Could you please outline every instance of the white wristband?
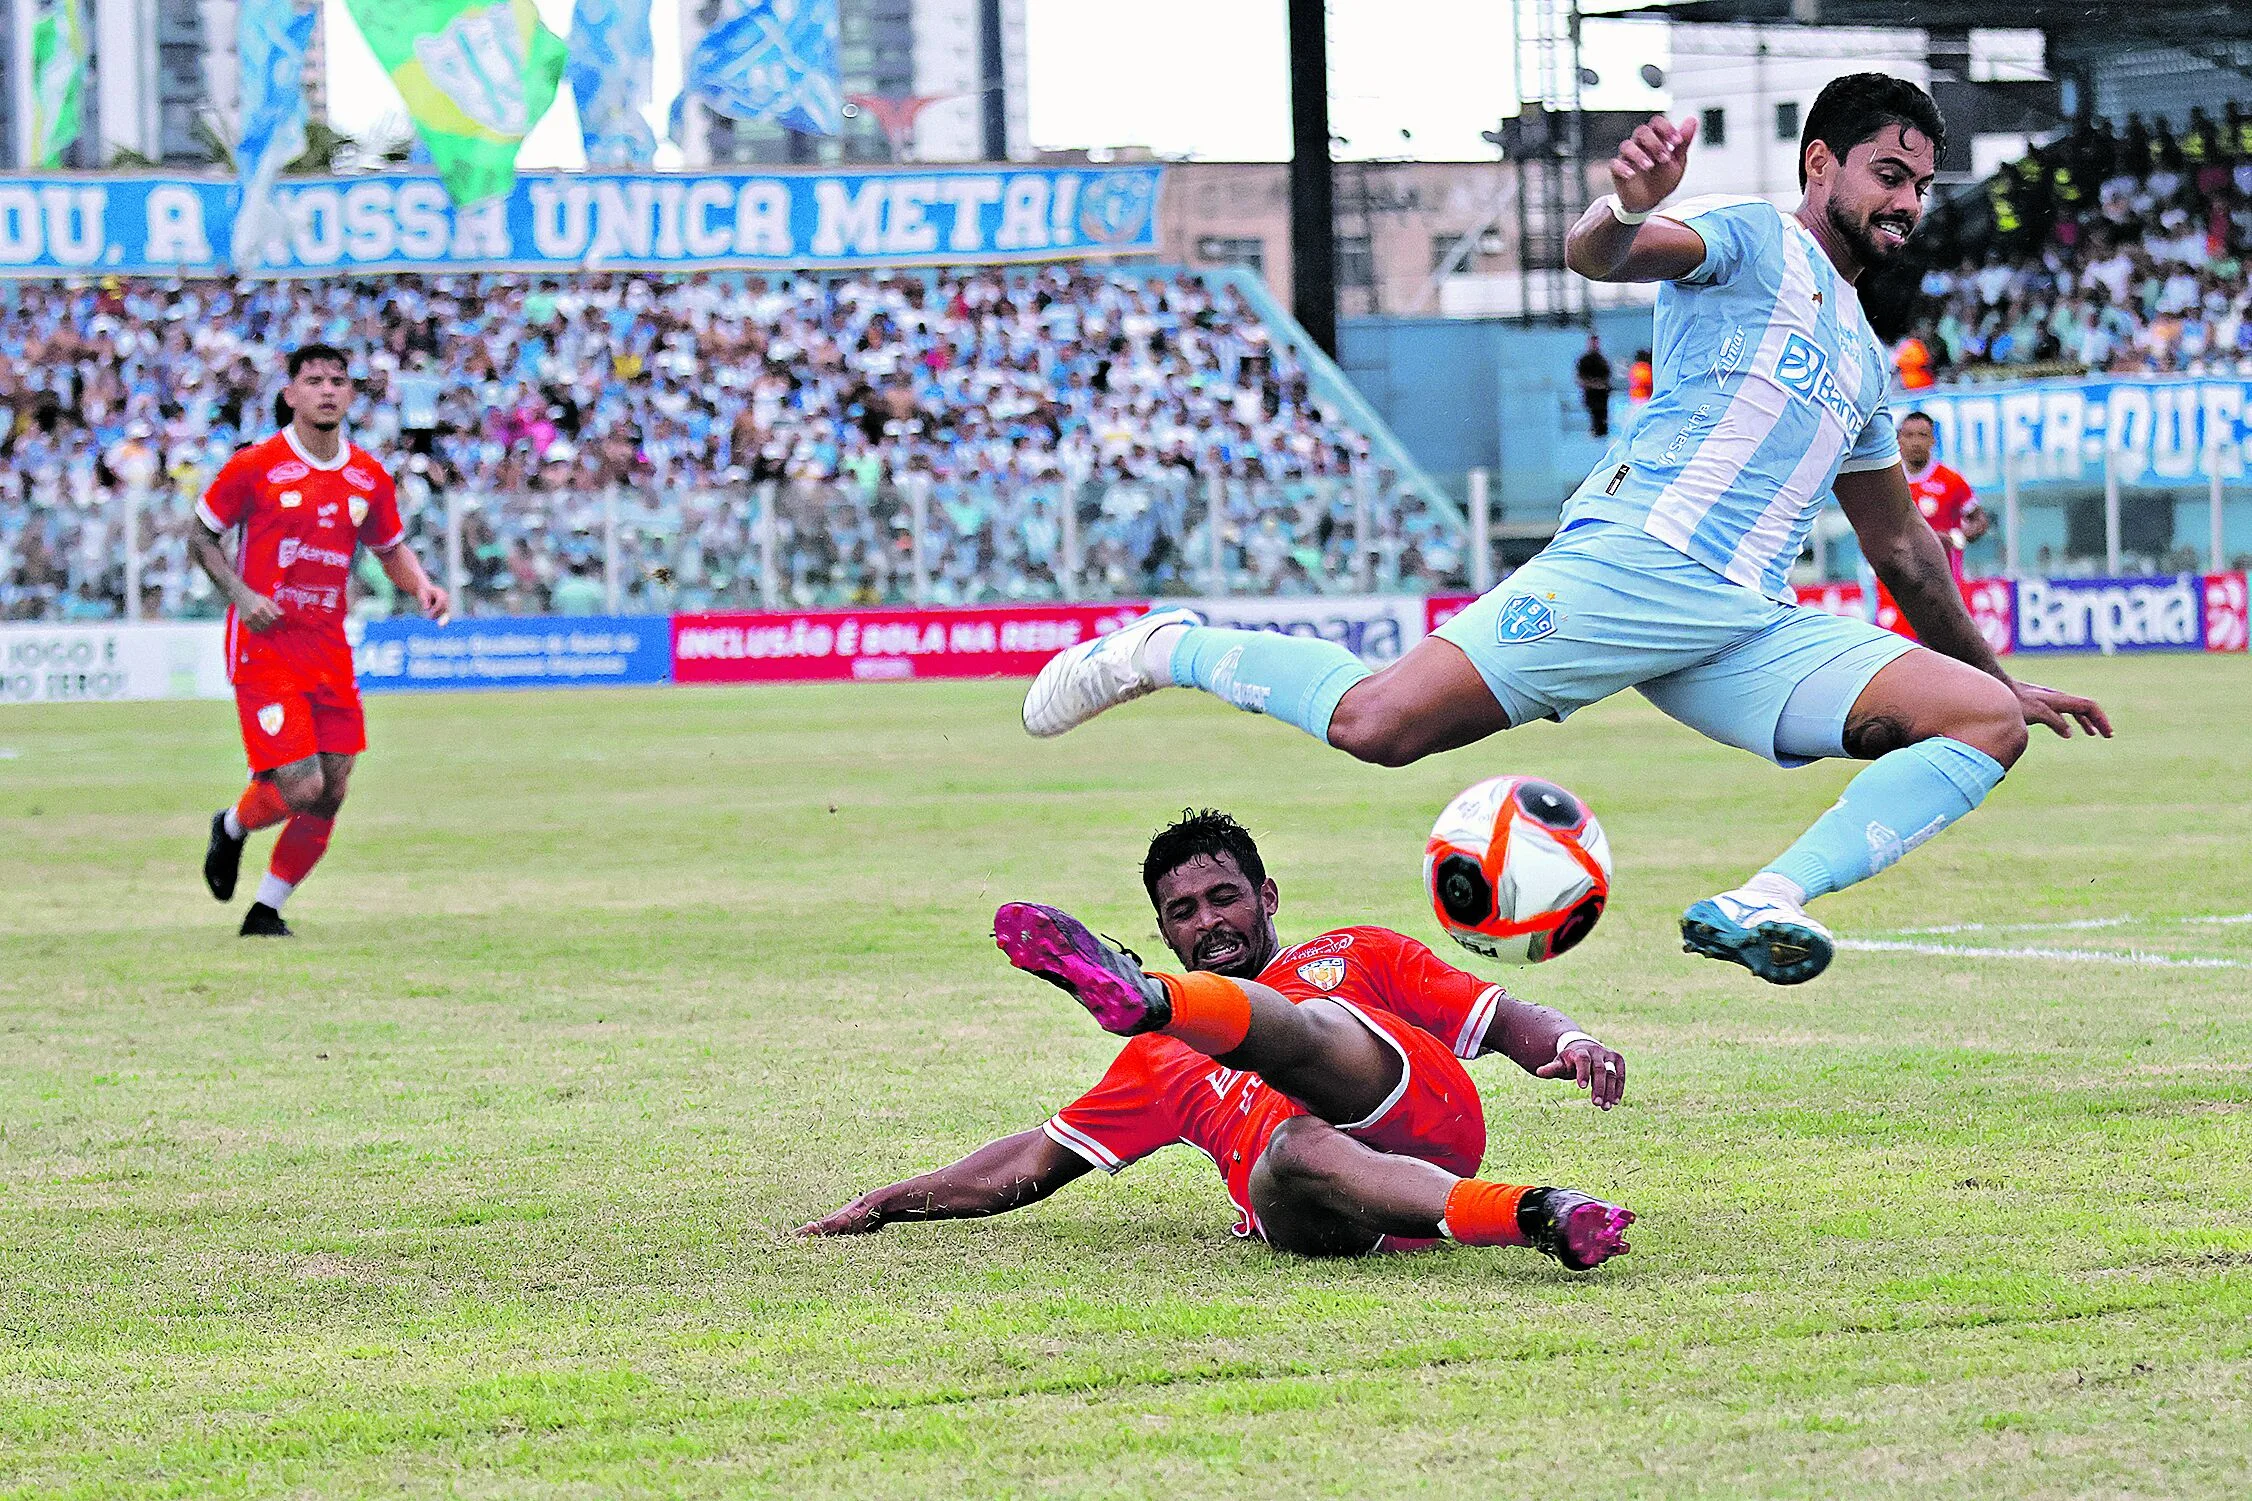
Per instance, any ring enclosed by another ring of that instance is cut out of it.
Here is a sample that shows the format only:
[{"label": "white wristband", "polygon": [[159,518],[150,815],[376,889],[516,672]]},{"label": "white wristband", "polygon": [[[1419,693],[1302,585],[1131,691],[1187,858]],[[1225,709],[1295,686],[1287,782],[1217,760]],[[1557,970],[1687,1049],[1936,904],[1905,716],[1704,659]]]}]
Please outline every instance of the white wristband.
[{"label": "white wristband", "polygon": [[1577,1030],[1565,1032],[1556,1042],[1554,1057],[1560,1058],[1567,1047],[1576,1041],[1587,1041],[1592,1043],[1598,1041],[1589,1034]]},{"label": "white wristband", "polygon": [[1626,210],[1621,203],[1616,194],[1606,195],[1601,201],[1611,216],[1623,225],[1630,226],[1640,225],[1651,217],[1655,210],[1637,212]]}]

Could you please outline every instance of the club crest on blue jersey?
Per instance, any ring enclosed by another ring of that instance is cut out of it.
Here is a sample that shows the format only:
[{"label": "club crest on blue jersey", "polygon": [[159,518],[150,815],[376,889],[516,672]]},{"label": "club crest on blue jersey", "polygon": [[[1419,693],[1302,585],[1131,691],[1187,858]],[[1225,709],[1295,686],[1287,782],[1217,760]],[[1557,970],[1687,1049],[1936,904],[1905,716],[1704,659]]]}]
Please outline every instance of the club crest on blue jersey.
[{"label": "club crest on blue jersey", "polygon": [[1556,624],[1554,612],[1549,605],[1529,594],[1519,594],[1506,601],[1499,612],[1497,626],[1497,639],[1503,643],[1524,643],[1541,639],[1553,633]]}]

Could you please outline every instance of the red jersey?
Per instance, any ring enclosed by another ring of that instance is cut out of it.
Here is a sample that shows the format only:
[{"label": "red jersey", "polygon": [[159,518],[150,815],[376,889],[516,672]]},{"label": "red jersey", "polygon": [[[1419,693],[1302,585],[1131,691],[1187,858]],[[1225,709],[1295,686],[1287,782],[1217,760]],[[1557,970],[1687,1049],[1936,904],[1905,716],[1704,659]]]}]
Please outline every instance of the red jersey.
[{"label": "red jersey", "polygon": [[344,632],[348,580],[357,543],[386,552],[404,537],[393,480],[370,454],[348,442],[325,464],[304,453],[290,427],[237,453],[225,464],[197,506],[198,518],[218,533],[242,527],[234,564],[248,588],[275,601],[284,619],[264,634],[240,629],[232,606],[227,615],[229,673],[252,667],[284,667],[319,677],[352,678],[351,656]]},{"label": "red jersey", "polygon": [[1934,461],[1921,474],[1908,476],[1908,484],[1919,511],[1939,536],[1948,554],[1951,569],[1959,585],[1963,577],[1963,551],[1953,535],[1963,527],[1967,514],[1979,508],[1975,493],[1959,473]]},{"label": "red jersey", "polygon": [[[1442,963],[1424,944],[1380,927],[1338,929],[1283,951],[1256,979],[1297,1002],[1326,996],[1347,1003],[1403,1054],[1403,1095],[1370,1121],[1348,1129],[1382,1149],[1422,1156],[1466,1176],[1473,1172],[1484,1147],[1484,1122],[1474,1087],[1449,1052],[1475,1057],[1502,987]],[[1266,1085],[1257,1073],[1227,1068],[1171,1037],[1149,1032],[1131,1038],[1097,1085],[1044,1124],[1049,1138],[1111,1174],[1176,1142],[1195,1146],[1219,1169],[1242,1215],[1236,1233],[1251,1234],[1256,1225],[1247,1194],[1249,1173],[1276,1127],[1304,1110]]]}]

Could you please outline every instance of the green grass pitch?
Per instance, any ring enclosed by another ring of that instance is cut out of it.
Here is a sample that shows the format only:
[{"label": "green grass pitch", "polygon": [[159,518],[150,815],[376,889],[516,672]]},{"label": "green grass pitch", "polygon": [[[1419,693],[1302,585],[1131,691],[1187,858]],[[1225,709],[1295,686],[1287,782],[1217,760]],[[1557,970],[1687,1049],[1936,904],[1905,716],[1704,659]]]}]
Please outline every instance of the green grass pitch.
[{"label": "green grass pitch", "polygon": [[[239,784],[231,705],[10,708],[0,724],[0,1495],[1985,1495],[2243,1495],[2252,1454],[2252,922],[2184,922],[2252,913],[2252,672],[2240,658],[2042,662],[2037,673],[2105,697],[2122,730],[2110,746],[2042,739],[1984,810],[1891,873],[1820,908],[1844,938],[1984,952],[1847,951],[1817,984],[1784,991],[1677,951],[1678,909],[1754,869],[1829,802],[1848,767],[1782,772],[1702,741],[1630,699],[1394,773],[1367,768],[1190,694],[1161,696],[1050,744],[1020,734],[1015,683],[371,699],[373,741],[328,860],[291,907],[295,944],[243,943],[197,877],[206,818]],[[1237,1240],[1210,1165],[1184,1149],[1005,1219],[801,1246],[785,1230],[856,1192],[1035,1122],[1095,1077],[1115,1047],[1059,995],[1006,969],[987,936],[999,900],[1047,899],[1154,953],[1136,867],[1147,831],[1189,803],[1231,808],[1259,832],[1282,888],[1284,937],[1369,919],[1436,940],[1416,876],[1423,832],[1447,795],[1499,770],[1551,775],[1595,804],[1619,856],[1615,904],[1585,948],[1509,979],[1630,1054],[1627,1107],[1600,1117],[1572,1091],[1484,1061],[1493,1176],[1579,1185],[1637,1209],[1634,1255],[1578,1279],[1527,1253],[1459,1251],[1346,1264],[1289,1261]]]}]

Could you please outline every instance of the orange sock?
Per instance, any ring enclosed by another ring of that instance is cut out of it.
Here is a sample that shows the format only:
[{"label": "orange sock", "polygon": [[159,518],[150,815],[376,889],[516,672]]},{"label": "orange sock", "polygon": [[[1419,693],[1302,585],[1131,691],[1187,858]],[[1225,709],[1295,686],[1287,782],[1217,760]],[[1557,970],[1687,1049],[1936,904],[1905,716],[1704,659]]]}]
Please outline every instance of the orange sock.
[{"label": "orange sock", "polygon": [[1439,1227],[1442,1235],[1461,1244],[1479,1246],[1523,1246],[1530,1243],[1518,1224],[1518,1207],[1529,1187],[1462,1179],[1457,1182],[1447,1197]]},{"label": "orange sock", "polygon": [[1165,988],[1172,1004],[1173,1018],[1161,1031],[1214,1058],[1232,1052],[1244,1042],[1252,1019],[1249,997],[1238,983],[1218,974],[1194,972],[1185,975],[1153,974]]},{"label": "orange sock", "polygon": [[234,808],[236,820],[246,833],[281,823],[290,816],[289,808],[275,784],[271,780],[253,779]]}]

